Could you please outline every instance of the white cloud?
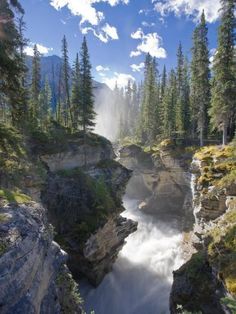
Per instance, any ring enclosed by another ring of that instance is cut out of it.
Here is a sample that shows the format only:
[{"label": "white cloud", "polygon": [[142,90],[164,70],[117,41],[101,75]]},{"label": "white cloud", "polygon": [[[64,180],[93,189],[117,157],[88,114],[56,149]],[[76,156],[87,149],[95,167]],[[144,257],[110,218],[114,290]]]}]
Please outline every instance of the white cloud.
[{"label": "white cloud", "polygon": [[142,21],[142,25],[145,27],[151,27],[155,26],[155,23],[151,22],[153,23],[149,23],[145,21]]},{"label": "white cloud", "polygon": [[131,68],[133,72],[140,72],[145,66],[146,65],[142,62],[139,64],[134,64],[130,65]]},{"label": "white cloud", "polygon": [[155,10],[159,12],[162,16],[164,16],[169,13],[172,12],[177,16],[186,15],[192,17],[195,21],[199,19],[203,10],[205,11],[206,19],[209,23],[215,22],[219,16],[219,10],[221,6],[220,4],[220,0],[214,0],[214,4],[212,0],[165,0],[161,2],[156,0],[151,1],[156,4],[155,5]]},{"label": "white cloud", "polygon": [[[52,49],[54,48],[49,48],[41,44],[36,44],[38,50],[40,54],[45,55],[54,50]],[[34,54],[33,48],[34,48],[35,43],[30,43],[29,46],[27,46],[24,50],[25,54],[31,56],[35,55]]]},{"label": "white cloud", "polygon": [[97,67],[96,65],[96,71],[99,72],[109,71],[110,70],[109,67],[103,67],[102,65],[98,65]]},{"label": "white cloud", "polygon": [[119,37],[117,31],[115,27],[111,26],[107,23],[102,27],[101,28],[87,27],[80,27],[82,34],[87,34],[90,30],[94,35],[96,37],[104,43],[106,43],[110,40],[115,40],[119,39]]},{"label": "white cloud", "polygon": [[135,51],[131,51],[130,56],[131,57],[135,57],[141,55],[141,53],[149,53],[152,57],[161,58],[166,58],[167,54],[165,48],[161,47],[162,43],[162,38],[156,33],[152,33],[144,34],[143,30],[140,27],[137,31],[131,34],[131,38],[139,40],[140,38],[141,42],[137,47]]},{"label": "white cloud", "polygon": [[123,88],[127,86],[129,80],[130,81],[135,81],[135,79],[132,75],[124,73],[120,73],[114,72],[114,75],[111,77],[104,77],[102,78],[102,82],[106,84],[112,89],[114,89],[116,85],[116,83],[119,88]]},{"label": "white cloud", "polygon": [[217,53],[217,49],[216,48],[212,48],[210,51],[210,59],[209,57],[210,64],[210,68],[212,68],[214,60],[215,57]]},{"label": "white cloud", "polygon": [[144,35],[142,29],[140,28],[135,32],[131,33],[131,38],[136,39],[141,39],[143,36]]},{"label": "white cloud", "polygon": [[130,56],[131,57],[136,57],[142,54],[142,52],[140,51],[131,51]]},{"label": "white cloud", "polygon": [[[106,43],[110,40],[114,40],[119,38],[117,32],[116,28],[114,26],[110,26],[108,23],[104,24],[105,16],[103,12],[96,10],[97,9],[93,6],[98,3],[105,2],[111,6],[115,6],[119,4],[128,4],[130,0],[51,0],[50,3],[57,11],[65,7],[66,7],[70,10],[72,14],[81,17],[80,24],[81,30],[84,35],[89,31],[92,31],[94,35],[98,38],[103,42]],[[87,25],[83,26],[85,22]]]}]

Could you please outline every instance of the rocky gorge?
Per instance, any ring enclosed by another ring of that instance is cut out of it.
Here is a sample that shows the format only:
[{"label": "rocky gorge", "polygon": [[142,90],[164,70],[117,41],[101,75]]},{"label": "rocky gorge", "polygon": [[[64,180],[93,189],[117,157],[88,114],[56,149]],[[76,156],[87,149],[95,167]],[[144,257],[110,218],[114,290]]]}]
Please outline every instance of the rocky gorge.
[{"label": "rocky gorge", "polygon": [[89,279],[95,285],[99,284],[107,272],[111,270],[112,266],[125,242],[125,238],[137,229],[137,223],[119,216],[124,209],[122,205],[122,197],[131,172],[113,160],[114,153],[110,142],[104,138],[91,134],[84,146],[80,136],[71,137],[64,134],[64,138],[51,142],[38,134],[36,138],[28,140],[19,135],[13,129],[9,129],[5,137],[5,142],[1,149],[1,183],[0,198],[1,204],[0,227],[1,236],[0,267],[0,299],[1,313],[82,313],[81,301],[77,285],[73,278],[78,278],[81,274]]}]

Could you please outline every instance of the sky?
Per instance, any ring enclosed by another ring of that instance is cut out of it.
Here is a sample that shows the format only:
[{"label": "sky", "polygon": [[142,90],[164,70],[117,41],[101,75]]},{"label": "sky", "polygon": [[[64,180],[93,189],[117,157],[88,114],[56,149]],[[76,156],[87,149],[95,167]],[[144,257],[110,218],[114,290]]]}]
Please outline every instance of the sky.
[{"label": "sky", "polygon": [[26,31],[25,35],[29,42],[26,50],[27,54],[32,54],[32,45],[37,44],[40,52],[44,55],[61,55],[61,46],[62,36],[67,36],[70,63],[72,64],[78,51],[79,52],[84,34],[87,39],[92,66],[92,74],[95,80],[106,83],[109,87],[114,88],[116,81],[121,88],[130,80],[142,81],[145,54],[149,52],[152,56],[157,58],[160,73],[165,63],[168,70],[176,65],[176,52],[180,41],[183,45],[183,50],[190,61],[191,57],[192,33],[204,8],[209,31],[209,49],[213,55],[217,44],[217,30],[219,19],[220,0],[20,0],[25,10]]}]

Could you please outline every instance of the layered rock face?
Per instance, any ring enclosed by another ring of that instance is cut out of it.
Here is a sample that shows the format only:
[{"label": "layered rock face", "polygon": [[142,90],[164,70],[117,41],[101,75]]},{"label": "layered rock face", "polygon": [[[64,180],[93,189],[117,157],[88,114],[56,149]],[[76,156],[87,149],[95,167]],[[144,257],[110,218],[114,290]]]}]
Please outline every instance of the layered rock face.
[{"label": "layered rock face", "polygon": [[46,220],[44,208],[35,203],[31,203],[27,205],[6,205],[0,208],[0,309],[0,313],[20,313],[24,314],[49,313],[82,313],[76,285],[72,278],[70,273],[65,264],[67,259],[67,254],[61,250],[58,244],[53,241],[53,230]]},{"label": "layered rock face", "polygon": [[235,297],[236,293],[235,283],[236,281],[236,260],[235,256],[236,249],[235,242],[236,220],[236,185],[231,171],[235,171],[236,167],[236,161],[233,147],[225,148],[216,147],[214,148],[204,148],[201,152],[196,154],[192,164],[193,178],[193,198],[195,218],[195,223],[193,232],[190,238],[191,243],[195,252],[187,263],[174,273],[174,280],[170,300],[170,309],[172,314],[181,313],[181,311],[200,312],[207,314],[233,313],[227,305],[225,297],[231,294]]},{"label": "layered rock face", "polygon": [[126,168],[112,159],[114,155],[111,144],[108,142],[99,149],[96,145],[96,155],[93,147],[86,151],[86,166],[84,163],[84,152],[83,147],[68,153],[57,154],[58,162],[54,165],[54,155],[42,159],[46,162],[48,161],[49,172],[48,179],[42,194],[42,200],[48,209],[49,219],[55,227],[57,234],[56,239],[69,254],[69,260],[68,264],[74,276],[78,278],[82,275],[86,276],[93,285],[98,285],[101,281],[107,272],[111,270],[113,264],[119,252],[122,248],[125,242],[125,238],[137,229],[137,224],[134,222],[121,217],[120,213],[124,210],[122,204],[122,197],[125,191],[126,185],[131,175],[131,171]]},{"label": "layered rock face", "polygon": [[155,216],[162,219],[169,219],[170,216],[175,217],[179,220],[183,217],[188,216],[185,220],[191,225],[193,221],[192,210],[192,195],[190,187],[190,175],[188,169],[188,163],[192,156],[188,154],[177,154],[174,148],[170,147],[166,148],[161,148],[158,152],[146,153],[139,147],[135,145],[131,145],[124,148],[120,151],[120,162],[128,168],[133,170],[133,175],[128,185],[127,194],[131,197],[141,200],[140,209]]},{"label": "layered rock face", "polygon": [[53,154],[46,154],[41,156],[42,161],[44,161],[52,172],[68,169],[72,169],[77,167],[90,166],[96,164],[102,160],[109,159],[113,159],[115,156],[112,147],[111,143],[106,142],[102,145],[94,145],[70,143],[68,150]]}]

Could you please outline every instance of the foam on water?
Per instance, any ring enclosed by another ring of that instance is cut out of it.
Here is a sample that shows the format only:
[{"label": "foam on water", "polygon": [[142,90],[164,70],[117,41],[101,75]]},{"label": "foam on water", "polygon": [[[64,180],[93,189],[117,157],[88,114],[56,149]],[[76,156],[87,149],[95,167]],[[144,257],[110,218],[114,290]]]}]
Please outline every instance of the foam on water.
[{"label": "foam on water", "polygon": [[165,222],[161,222],[151,216],[145,215],[138,209],[136,200],[125,199],[124,203],[126,210],[122,215],[133,220],[138,221],[138,230],[127,238],[127,242],[120,253],[111,273],[106,276],[101,284],[95,289],[86,283],[83,282],[80,286],[82,295],[85,301],[85,307],[88,313],[93,309],[96,314],[164,314],[169,313],[169,297],[172,281],[172,271],[180,267],[183,262],[181,248],[182,235],[178,230],[172,227],[172,223]]}]

